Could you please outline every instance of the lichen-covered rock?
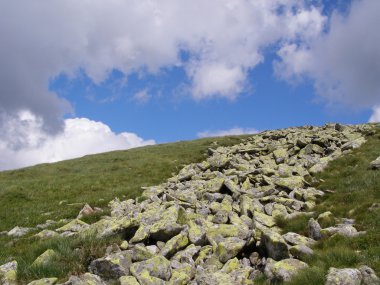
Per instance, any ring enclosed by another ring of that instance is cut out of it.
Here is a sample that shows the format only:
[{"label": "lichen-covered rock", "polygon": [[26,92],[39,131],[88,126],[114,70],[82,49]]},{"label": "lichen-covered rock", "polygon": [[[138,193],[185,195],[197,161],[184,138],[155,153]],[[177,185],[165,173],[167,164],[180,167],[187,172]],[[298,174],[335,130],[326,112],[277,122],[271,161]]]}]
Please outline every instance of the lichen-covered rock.
[{"label": "lichen-covered rock", "polygon": [[105,279],[117,279],[122,276],[129,274],[130,267],[132,263],[132,257],[130,251],[122,251],[109,255],[105,257],[94,260],[90,263],[89,268],[88,268],[90,272],[99,276]]},{"label": "lichen-covered rock", "polygon": [[17,285],[17,267],[18,265],[16,261],[12,261],[0,266],[0,284],[5,285]]},{"label": "lichen-covered rock", "polygon": [[361,273],[358,269],[348,268],[341,269],[333,268],[333,267],[329,269],[326,282],[325,285],[361,285],[362,283],[362,277]]},{"label": "lichen-covered rock", "polygon": [[86,273],[80,276],[71,276],[69,279],[64,285],[106,285],[106,283],[98,276],[90,273]]},{"label": "lichen-covered rock", "polygon": [[380,169],[380,156],[378,157],[370,163],[370,168],[375,169]]},{"label": "lichen-covered rock", "polygon": [[33,230],[32,228],[22,227],[16,226],[7,233],[8,236],[13,237],[17,237],[15,238],[21,237],[26,235]]},{"label": "lichen-covered rock", "polygon": [[288,154],[287,149],[278,149],[273,152],[273,154],[274,158],[277,164],[282,164],[280,163],[286,162],[284,161],[288,158]]},{"label": "lichen-covered rock", "polygon": [[79,232],[89,227],[90,226],[86,223],[78,219],[74,219],[67,224],[55,230],[58,232]]},{"label": "lichen-covered rock", "polygon": [[235,237],[229,237],[231,238],[226,238],[218,242],[217,246],[216,253],[218,256],[220,261],[223,263],[236,256],[242,249],[245,245],[246,241],[243,240]]},{"label": "lichen-covered rock", "polygon": [[364,265],[365,266],[361,266],[358,268],[361,273],[362,277],[362,285],[376,285],[380,284],[380,279],[375,273],[373,269],[369,267]]},{"label": "lichen-covered rock", "polygon": [[288,244],[293,245],[303,245],[310,246],[314,244],[315,242],[316,241],[312,239],[292,232],[288,232],[282,236]]},{"label": "lichen-covered rock", "polygon": [[48,249],[39,256],[37,258],[33,263],[32,266],[45,266],[49,264],[57,255],[57,254],[54,250],[50,249]]},{"label": "lichen-covered rock", "polygon": [[59,234],[56,232],[51,230],[47,230],[45,229],[38,233],[33,236],[43,240],[45,239],[54,238],[52,237],[57,237]]},{"label": "lichen-covered rock", "polygon": [[[171,266],[169,260],[162,256],[157,256],[150,259],[144,261],[133,263],[130,268],[130,271],[133,276],[137,278],[140,283],[144,280],[150,276],[158,278],[164,280],[168,281],[171,276]],[[144,274],[144,278],[141,276]]]},{"label": "lichen-covered rock", "polygon": [[160,216],[160,220],[153,224],[150,229],[150,235],[153,239],[161,241],[166,241],[176,235],[183,229],[182,225],[177,224],[178,214],[178,206],[171,206],[163,212],[164,213]]},{"label": "lichen-covered rock", "polygon": [[366,233],[364,232],[358,232],[355,227],[349,224],[338,224],[337,226],[325,228],[321,230],[321,236],[324,237],[329,237],[335,235],[340,235],[346,237],[355,237]]},{"label": "lichen-covered rock", "polygon": [[58,279],[59,278],[44,278],[42,279],[36,280],[29,283],[27,284],[30,285],[53,285],[57,283]]},{"label": "lichen-covered rock", "polygon": [[196,245],[203,245],[205,241],[205,237],[206,233],[201,221],[199,220],[192,220],[188,222],[189,229],[188,230],[188,235],[190,242]]},{"label": "lichen-covered rock", "polygon": [[102,212],[103,211],[99,208],[93,208],[88,204],[86,203],[80,211],[77,217],[77,219],[81,219],[83,217],[95,214],[96,213]]},{"label": "lichen-covered rock", "polygon": [[333,223],[335,221],[334,214],[333,216],[332,212],[328,211],[323,213],[322,213],[318,216],[317,221],[320,224],[324,224]]},{"label": "lichen-covered rock", "polygon": [[270,273],[268,277],[275,281],[282,281],[287,282],[291,280],[293,276],[299,272],[299,271],[308,267],[306,263],[301,261],[297,259],[289,258],[290,259],[285,259],[277,262],[272,265],[269,269]]},{"label": "lichen-covered rock", "polygon": [[135,277],[131,276],[123,276],[119,278],[120,285],[140,285],[140,284]]},{"label": "lichen-covered rock", "polygon": [[280,178],[275,179],[274,181],[275,185],[289,190],[293,190],[296,188],[302,188],[300,187],[304,186],[305,182],[302,176],[292,176],[292,177]]},{"label": "lichen-covered rock", "polygon": [[267,254],[269,257],[274,259],[275,260],[279,260],[284,259],[289,257],[289,252],[287,243],[281,235],[273,231],[267,230],[262,233],[261,240],[261,245],[265,250]]},{"label": "lichen-covered rock", "polygon": [[302,244],[298,245],[290,246],[289,251],[293,257],[301,260],[305,259],[305,258],[314,254],[313,250],[307,246]]},{"label": "lichen-covered rock", "polygon": [[162,255],[166,257],[170,257],[176,253],[178,251],[182,249],[188,245],[189,241],[188,237],[186,232],[183,232],[175,236],[168,241],[162,249],[161,252]]},{"label": "lichen-covered rock", "polygon": [[315,240],[320,240],[322,237],[321,231],[322,229],[318,222],[312,218],[308,221],[308,233],[309,237]]}]

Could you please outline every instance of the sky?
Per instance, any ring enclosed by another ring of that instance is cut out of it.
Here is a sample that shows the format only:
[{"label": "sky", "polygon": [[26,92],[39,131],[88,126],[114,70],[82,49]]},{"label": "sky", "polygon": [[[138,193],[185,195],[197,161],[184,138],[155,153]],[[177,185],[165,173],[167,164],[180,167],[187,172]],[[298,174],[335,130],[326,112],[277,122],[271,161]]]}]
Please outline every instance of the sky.
[{"label": "sky", "polygon": [[352,124],[380,121],[380,16],[380,1],[376,0],[154,0],[56,0],[0,0],[0,170],[14,169],[40,163],[53,162],[102,152],[176,141],[236,134],[254,133],[266,130],[305,125],[322,125],[329,122]]}]

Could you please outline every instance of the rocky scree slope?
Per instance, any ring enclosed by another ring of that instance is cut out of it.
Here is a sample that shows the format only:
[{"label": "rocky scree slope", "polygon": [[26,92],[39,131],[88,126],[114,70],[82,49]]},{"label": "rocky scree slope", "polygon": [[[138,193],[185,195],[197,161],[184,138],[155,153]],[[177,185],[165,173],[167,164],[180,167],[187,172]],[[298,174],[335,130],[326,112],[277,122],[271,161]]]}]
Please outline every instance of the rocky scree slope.
[{"label": "rocky scree slope", "polygon": [[[123,244],[110,247],[106,256],[92,261],[88,268],[89,272],[79,276],[71,276],[65,285],[92,284],[254,284],[257,277],[264,275],[274,282],[288,281],[300,270],[309,266],[303,261],[304,257],[313,254],[312,246],[317,240],[337,235],[352,237],[366,233],[357,231],[352,220],[344,219],[337,225],[322,229],[319,222],[330,217],[329,211],[320,215],[317,220],[309,219],[309,233],[307,237],[292,232],[284,233],[277,224],[277,219],[291,219],[299,215],[311,215],[317,200],[325,194],[308,183],[314,174],[324,169],[330,161],[360,146],[373,131],[370,125],[345,126],[337,124],[330,124],[323,127],[305,127],[265,132],[251,137],[239,145],[209,149],[209,157],[203,162],[185,166],[179,173],[162,184],[144,189],[142,202],[131,200],[121,201],[117,199],[110,202],[111,215],[89,225],[76,218],[64,226],[53,231],[45,230],[36,235],[42,238],[57,236],[83,236],[94,235],[99,239],[120,234],[124,240]],[[326,284],[379,284],[379,280],[371,268],[363,266],[357,269],[331,269],[326,279]],[[16,284],[17,262],[10,262],[0,267],[1,284]],[[47,263],[55,254],[53,250],[47,250],[35,261],[35,265]],[[56,284],[56,277],[33,281],[29,284]]]}]

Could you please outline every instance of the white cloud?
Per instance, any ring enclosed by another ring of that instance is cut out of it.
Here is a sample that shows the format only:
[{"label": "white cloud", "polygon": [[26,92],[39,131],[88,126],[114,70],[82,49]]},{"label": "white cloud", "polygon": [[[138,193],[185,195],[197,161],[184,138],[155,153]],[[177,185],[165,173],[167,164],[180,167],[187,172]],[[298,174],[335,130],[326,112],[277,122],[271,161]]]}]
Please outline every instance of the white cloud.
[{"label": "white cloud", "polygon": [[244,128],[237,127],[226,130],[220,130],[210,131],[208,130],[197,133],[198,138],[212,137],[216,137],[234,135],[253,134],[258,133],[259,131],[253,128]]},{"label": "white cloud", "polygon": [[[187,73],[192,94],[197,99],[219,96],[234,99],[246,85],[248,71],[263,61],[263,50],[278,43],[312,38],[319,34],[326,19],[319,10],[299,0],[257,0],[253,1],[239,0],[162,0],[158,1],[144,0],[115,0],[109,1],[97,0],[87,1],[65,0],[58,1],[44,0],[25,1],[21,0],[0,0],[0,36],[1,40],[0,63],[0,92],[1,112],[8,116],[14,115],[21,110],[27,109],[41,117],[45,130],[55,133],[63,128],[62,114],[70,110],[69,104],[48,91],[48,81],[62,72],[74,78],[81,69],[97,84],[105,80],[113,69],[117,69],[127,76],[134,72],[153,73],[158,72],[163,68],[182,66]],[[189,54],[190,60],[181,60],[180,53],[184,50]]]},{"label": "white cloud", "polygon": [[374,107],[373,108],[373,112],[369,120],[370,123],[380,122],[380,106],[376,106]]},{"label": "white cloud", "polygon": [[147,103],[151,98],[151,96],[146,88],[137,92],[132,96],[132,100],[138,103],[143,104]]},{"label": "white cloud", "polygon": [[[133,133],[124,132],[116,134],[107,125],[84,118],[65,119],[64,124],[63,131],[55,136],[52,136],[41,130],[42,119],[29,112],[24,111],[12,118],[8,118],[6,126],[2,131],[6,131],[4,135],[5,139],[0,140],[0,170],[12,169],[47,162],[52,162],[79,157],[85,155],[98,153],[115,150],[127,149],[140,146],[154,144],[155,140],[145,140]],[[15,137],[15,140],[10,139]]]},{"label": "white cloud", "polygon": [[317,37],[297,44],[289,43],[283,46],[278,53],[281,60],[274,65],[278,75],[287,80],[299,79],[305,76],[310,78],[314,81],[316,92],[332,103],[343,103],[356,107],[371,107],[380,103],[380,34],[376,27],[380,26],[380,1],[374,0],[364,0],[360,1],[353,1],[350,12],[346,17],[336,13],[332,16],[328,32],[322,33]]}]

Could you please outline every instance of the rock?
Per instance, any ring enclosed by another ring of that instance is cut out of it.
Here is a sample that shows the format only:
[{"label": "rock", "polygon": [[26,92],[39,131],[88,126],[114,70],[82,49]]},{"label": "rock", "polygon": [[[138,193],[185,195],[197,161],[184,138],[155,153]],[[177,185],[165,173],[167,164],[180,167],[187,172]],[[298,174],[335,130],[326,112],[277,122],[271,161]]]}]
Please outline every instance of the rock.
[{"label": "rock", "polygon": [[64,285],[105,285],[107,284],[103,281],[101,279],[99,276],[89,273],[86,273],[80,276],[71,276],[68,281],[69,282],[64,283]]},{"label": "rock", "polygon": [[289,252],[288,247],[283,237],[279,234],[275,232],[267,230],[269,231],[263,231],[261,238],[261,245],[265,250],[268,256],[269,257],[274,259],[275,260],[279,260],[287,258],[289,258]]},{"label": "rock", "polygon": [[357,269],[349,268],[339,269],[331,267],[328,272],[327,279],[325,285],[361,285],[362,279],[362,277],[361,272]]},{"label": "rock", "polygon": [[380,169],[380,156],[378,157],[370,163],[370,168],[373,169]]},{"label": "rock", "polygon": [[53,285],[57,283],[58,279],[59,278],[44,278],[42,279],[33,281],[27,284],[30,285]]},{"label": "rock", "polygon": [[214,153],[212,156],[207,159],[207,161],[212,168],[221,168],[225,167],[230,160],[226,154],[222,154]]},{"label": "rock", "polygon": [[86,223],[78,219],[75,219],[73,220],[67,224],[55,230],[58,232],[79,232],[89,227],[90,226]]},{"label": "rock", "polygon": [[255,212],[254,215],[255,221],[260,223],[260,224],[264,225],[268,227],[272,227],[276,225],[274,218],[265,214],[259,212]]},{"label": "rock", "polygon": [[308,233],[309,237],[315,240],[319,240],[322,238],[321,229],[322,231],[321,227],[318,222],[311,218],[308,223]]},{"label": "rock", "polygon": [[120,249],[123,250],[127,250],[129,246],[129,245],[128,241],[123,241],[120,246]]},{"label": "rock", "polygon": [[293,245],[303,245],[310,246],[314,244],[315,242],[315,240],[306,237],[292,232],[288,232],[282,236],[288,244]]},{"label": "rock", "polygon": [[347,237],[357,237],[357,236],[365,234],[367,232],[358,232],[356,229],[356,228],[349,224],[339,224],[333,227],[330,227],[322,229],[321,232],[322,237],[330,237],[336,234],[339,235]]},{"label": "rock", "polygon": [[235,237],[228,237],[230,238],[221,239],[223,240],[219,241],[217,246],[216,253],[218,255],[220,262],[224,263],[230,259],[235,257],[242,249],[245,245],[247,243],[243,240]]},{"label": "rock", "polygon": [[313,250],[307,246],[302,244],[298,245],[290,246],[289,251],[293,257],[298,259],[302,260],[305,258],[314,254]]},{"label": "rock", "polygon": [[131,253],[133,262],[146,260],[151,258],[154,257],[155,253],[150,250],[142,244],[137,244],[131,249],[132,255]]},{"label": "rock", "polygon": [[126,251],[121,251],[123,252],[118,252],[105,257],[94,260],[90,263],[89,268],[88,268],[90,272],[99,276],[106,279],[117,279],[122,276],[129,275],[129,270],[132,263],[132,257],[130,252]]},{"label": "rock", "polygon": [[135,277],[131,276],[123,276],[119,278],[120,285],[140,285],[140,284]]},{"label": "rock", "polygon": [[60,235],[56,232],[51,230],[45,230],[47,229],[43,230],[35,235],[33,236],[43,240],[46,239],[48,239],[59,236]]},{"label": "rock", "polygon": [[30,231],[34,230],[32,228],[22,227],[17,226],[15,227],[9,231],[7,235],[11,237],[17,237],[15,238],[21,237],[27,235]]},{"label": "rock", "polygon": [[176,236],[175,236],[168,241],[162,249],[161,252],[162,255],[169,258],[177,252],[188,245],[189,241],[187,234],[188,233],[183,232]]},{"label": "rock", "polygon": [[[130,271],[133,276],[136,277],[139,282],[146,282],[146,278],[150,276],[162,279],[168,281],[171,276],[171,268],[170,263],[165,257],[161,256],[157,256],[150,259],[132,264],[130,268]],[[141,276],[144,274],[145,277]]]},{"label": "rock", "polygon": [[364,265],[365,266],[361,266],[358,268],[361,273],[362,277],[362,285],[376,285],[380,284],[380,280],[378,276],[375,273],[373,269],[369,267]]},{"label": "rock", "polygon": [[92,215],[98,212],[102,212],[103,211],[99,208],[93,208],[88,204],[86,203],[79,213],[77,217],[77,219],[81,219],[82,217]]},{"label": "rock", "polygon": [[32,266],[45,266],[49,264],[57,255],[55,251],[51,249],[49,249],[44,252],[33,262]]},{"label": "rock", "polygon": [[182,225],[177,224],[178,214],[178,208],[177,206],[173,206],[166,209],[160,217],[160,220],[153,224],[150,229],[150,234],[153,239],[161,241],[166,241],[176,235],[183,229]]},{"label": "rock", "polygon": [[329,211],[322,213],[318,216],[317,221],[320,224],[330,224],[335,222],[335,219],[333,215],[330,211]]},{"label": "rock", "polygon": [[273,150],[273,155],[276,162],[278,164],[284,163],[287,158],[288,158],[288,154],[286,149],[278,149],[274,151]]},{"label": "rock", "polygon": [[268,278],[272,279],[274,281],[278,281],[289,282],[295,274],[296,274],[301,270],[307,268],[308,266],[307,264],[297,259],[289,258],[290,259],[285,259],[277,262],[272,265],[269,270],[271,274],[266,273]]},{"label": "rock", "polygon": [[275,185],[289,190],[293,190],[296,188],[300,188],[303,186],[304,186],[305,181],[304,180],[301,176],[294,176],[290,177],[282,178],[277,178],[274,182]]},{"label": "rock", "polygon": [[16,261],[12,261],[0,266],[0,284],[5,285],[16,285],[18,284],[17,279],[17,267],[18,265]]},{"label": "rock", "polygon": [[188,235],[190,242],[196,245],[203,245],[205,242],[206,233],[204,229],[200,220],[193,220],[188,222],[189,227],[188,234]]}]

